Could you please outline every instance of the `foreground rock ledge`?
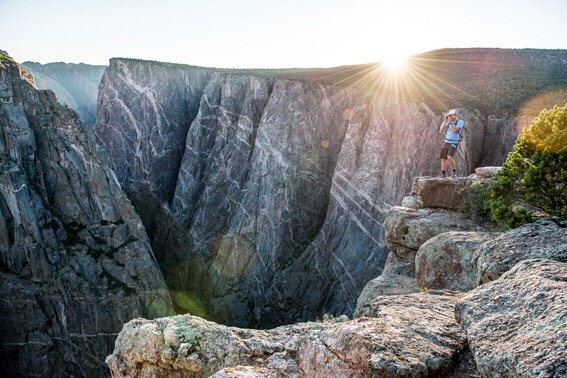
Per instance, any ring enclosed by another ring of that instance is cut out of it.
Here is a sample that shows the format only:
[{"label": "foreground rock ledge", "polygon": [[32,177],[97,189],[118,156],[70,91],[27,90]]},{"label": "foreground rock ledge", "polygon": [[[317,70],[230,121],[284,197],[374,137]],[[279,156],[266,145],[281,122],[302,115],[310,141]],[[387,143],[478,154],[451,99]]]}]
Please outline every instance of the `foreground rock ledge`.
[{"label": "foreground rock ledge", "polygon": [[465,330],[479,371],[483,377],[567,377],[567,264],[545,259],[531,259],[522,261],[496,281],[484,284],[464,296],[457,304],[455,311],[456,318]]},{"label": "foreground rock ledge", "polygon": [[191,315],[184,315],[153,320],[135,319],[125,325],[116,342],[114,353],[106,359],[114,377],[207,377],[216,373],[217,377],[230,376],[237,371],[246,372],[251,376],[290,377],[417,377],[434,376],[450,370],[458,356],[466,347],[466,340],[453,315],[456,298],[449,296],[424,294],[420,293],[393,297],[378,297],[360,313],[366,316],[352,320],[343,317],[325,322],[300,323],[268,330],[253,330],[222,326]]}]

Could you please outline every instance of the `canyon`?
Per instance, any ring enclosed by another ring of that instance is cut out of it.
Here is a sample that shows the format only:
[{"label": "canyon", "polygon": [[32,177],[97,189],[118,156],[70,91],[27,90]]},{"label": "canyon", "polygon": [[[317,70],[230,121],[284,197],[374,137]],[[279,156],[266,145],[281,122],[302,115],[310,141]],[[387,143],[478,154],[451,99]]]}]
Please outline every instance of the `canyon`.
[{"label": "canyon", "polygon": [[[384,220],[410,191],[414,177],[439,175],[438,151],[444,137],[437,132],[444,112],[456,107],[467,128],[456,159],[459,176],[466,176],[482,165],[502,165],[520,130],[535,114],[529,109],[566,102],[567,52],[559,50],[440,50],[413,64],[415,72],[430,72],[431,82],[398,81],[378,64],[319,69],[257,70],[228,70],[120,58],[112,59],[102,75],[96,102],[96,121],[92,127],[84,125],[73,110],[60,104],[52,92],[35,90],[32,78],[2,51],[0,73],[0,120],[3,131],[1,188],[2,284],[2,317],[2,369],[15,375],[55,376],[60,368],[63,376],[109,376],[104,363],[123,325],[138,316],[148,319],[188,313],[222,324],[265,329],[330,316],[353,316],[359,296],[368,282],[382,275],[392,254],[385,235]],[[440,84],[450,81],[461,85],[440,89]],[[459,59],[472,65],[446,63]],[[458,335],[458,350],[463,349],[462,337]]]},{"label": "canyon", "polygon": [[[459,117],[466,121],[466,132],[456,160],[459,175],[469,175],[477,166],[502,164],[520,129],[531,118],[513,106],[518,100],[499,86],[491,95],[503,94],[497,105],[487,108],[471,92],[453,93],[428,89],[446,80],[457,80],[454,71],[462,70],[462,87],[473,91],[481,80],[489,88],[506,78],[531,74],[535,52],[469,51],[445,51],[446,56],[437,56],[440,67],[430,68],[429,57],[412,63],[416,72],[428,69],[438,78],[427,83],[417,81],[393,85],[394,74],[377,65],[311,70],[224,70],[127,59],[112,59],[102,78],[94,130],[111,157],[118,178],[144,222],[178,312],[197,312],[206,318],[230,325],[267,327],[320,317],[324,314],[351,316],[363,286],[381,273],[388,254],[381,226],[390,207],[399,203],[416,175],[439,175],[438,149],[444,138],[438,131],[443,111],[459,106]],[[449,58],[474,60],[475,64],[445,67]],[[487,111],[498,111],[503,103],[515,113],[484,113],[470,106],[477,105]],[[540,82],[527,92],[523,103],[538,93]],[[508,57],[510,64],[504,68],[499,62]]]},{"label": "canyon", "polygon": [[98,94],[98,87],[106,66],[96,65],[64,63],[63,62],[43,64],[28,61],[20,64],[26,71],[33,76],[36,87],[41,90],[50,90],[56,93],[59,102],[68,106],[78,114],[80,120],[89,125],[96,123],[96,101]]}]

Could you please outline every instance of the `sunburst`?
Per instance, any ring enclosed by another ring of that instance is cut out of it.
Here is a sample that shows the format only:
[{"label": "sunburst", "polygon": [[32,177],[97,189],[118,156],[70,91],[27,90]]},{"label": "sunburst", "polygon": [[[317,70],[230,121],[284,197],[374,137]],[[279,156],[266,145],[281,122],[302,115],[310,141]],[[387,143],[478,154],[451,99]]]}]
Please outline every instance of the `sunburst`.
[{"label": "sunburst", "polygon": [[395,54],[391,54],[393,55],[387,57],[384,61],[385,67],[389,70],[395,72],[397,72],[401,70],[405,67],[408,57],[404,55]]}]

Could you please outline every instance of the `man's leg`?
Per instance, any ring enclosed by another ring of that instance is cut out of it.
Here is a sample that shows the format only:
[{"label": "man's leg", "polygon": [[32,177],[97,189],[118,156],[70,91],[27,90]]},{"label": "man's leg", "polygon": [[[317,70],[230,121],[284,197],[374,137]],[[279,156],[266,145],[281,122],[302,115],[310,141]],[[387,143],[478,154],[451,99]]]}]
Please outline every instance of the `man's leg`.
[{"label": "man's leg", "polygon": [[444,144],[440,152],[441,166],[442,175],[445,176],[446,174],[446,162],[448,151],[447,144]]},{"label": "man's leg", "polygon": [[452,170],[455,170],[455,161],[452,156],[448,156],[447,160],[449,161],[450,166]]},{"label": "man's leg", "polygon": [[448,156],[448,158],[447,158],[449,162],[450,166],[452,170],[452,177],[456,177],[456,166],[455,161],[452,156]]}]

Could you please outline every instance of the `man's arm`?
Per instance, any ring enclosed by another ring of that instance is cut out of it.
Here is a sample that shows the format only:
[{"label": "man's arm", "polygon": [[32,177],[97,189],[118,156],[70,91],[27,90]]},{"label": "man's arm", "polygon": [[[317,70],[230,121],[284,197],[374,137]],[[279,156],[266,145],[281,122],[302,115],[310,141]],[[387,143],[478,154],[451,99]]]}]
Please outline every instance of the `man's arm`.
[{"label": "man's arm", "polygon": [[454,127],[452,123],[449,123],[449,127],[453,133],[458,133],[462,127],[463,126],[463,122],[460,120],[458,120],[455,124],[456,127]]},{"label": "man's arm", "polygon": [[444,133],[446,128],[447,120],[447,119],[446,117],[440,126],[439,131],[440,133]]}]

